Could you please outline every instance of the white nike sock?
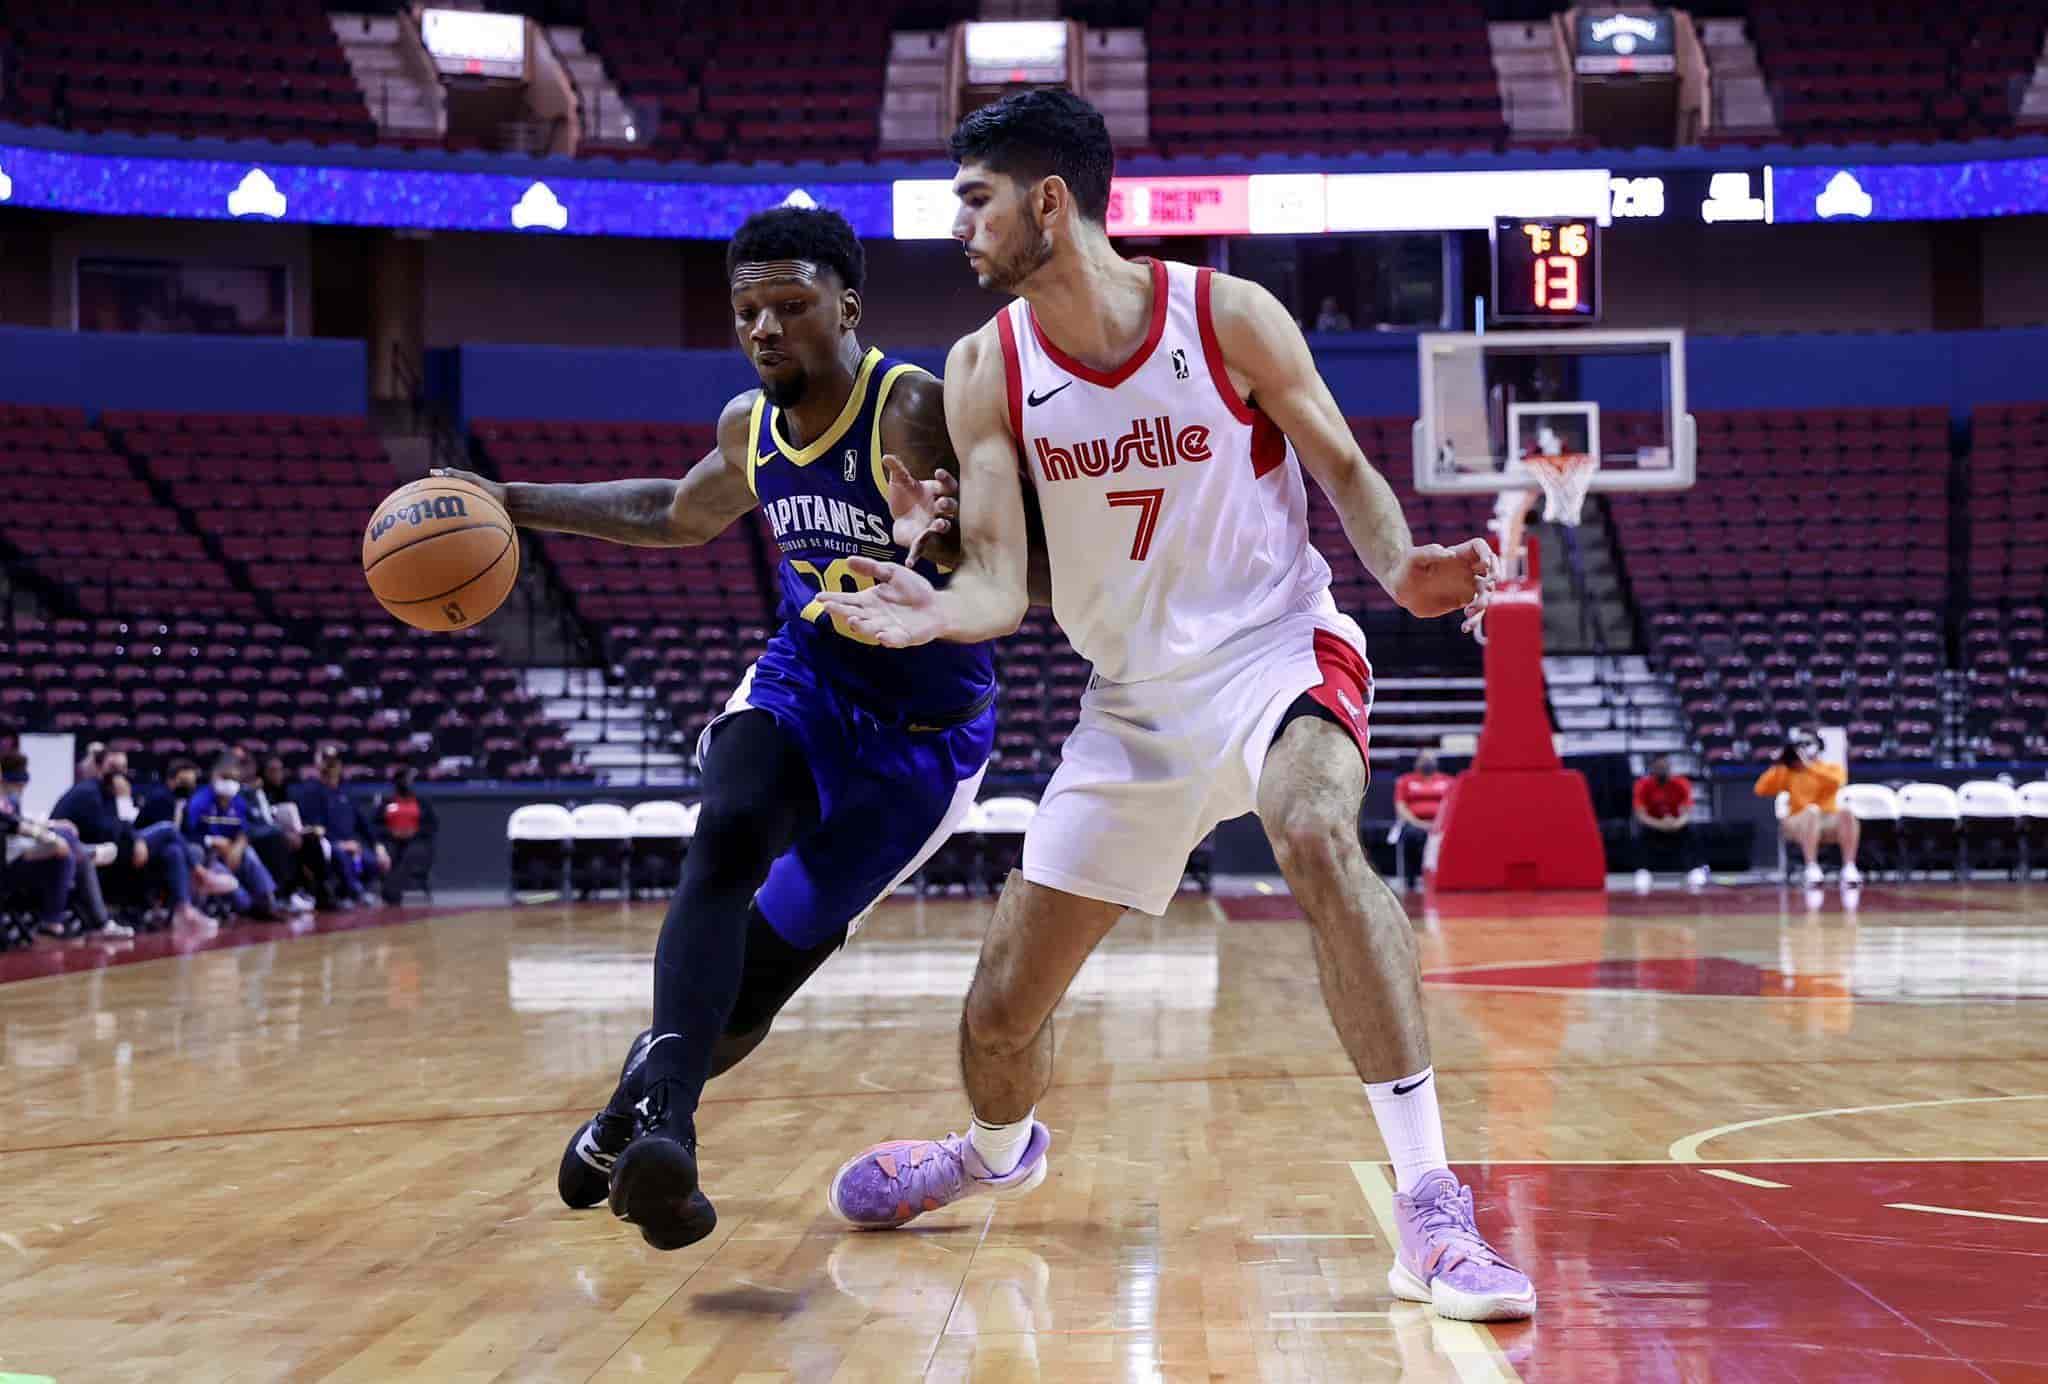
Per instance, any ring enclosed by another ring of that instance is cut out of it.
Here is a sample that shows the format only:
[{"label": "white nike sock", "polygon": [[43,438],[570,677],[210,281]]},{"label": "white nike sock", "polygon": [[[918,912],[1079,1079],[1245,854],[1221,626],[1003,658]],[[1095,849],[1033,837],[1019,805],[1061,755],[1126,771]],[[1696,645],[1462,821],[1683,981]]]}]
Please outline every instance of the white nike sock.
[{"label": "white nike sock", "polygon": [[969,1132],[969,1143],[992,1174],[1003,1176],[1015,1170],[1029,1141],[1035,1113],[1035,1109],[1018,1121],[1004,1124],[988,1124],[977,1117],[972,1120]]},{"label": "white nike sock", "polygon": [[1429,1172],[1447,1167],[1447,1160],[1432,1067],[1395,1081],[1362,1083],[1395,1171],[1398,1192],[1406,1194]]}]

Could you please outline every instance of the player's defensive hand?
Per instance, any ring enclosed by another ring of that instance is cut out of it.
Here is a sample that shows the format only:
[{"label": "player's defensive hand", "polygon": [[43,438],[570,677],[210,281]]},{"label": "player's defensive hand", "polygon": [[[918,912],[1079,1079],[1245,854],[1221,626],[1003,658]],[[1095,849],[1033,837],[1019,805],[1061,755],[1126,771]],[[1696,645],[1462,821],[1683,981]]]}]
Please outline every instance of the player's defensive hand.
[{"label": "player's defensive hand", "polygon": [[1498,561],[1486,540],[1474,538],[1451,548],[1436,544],[1414,546],[1389,583],[1390,591],[1399,606],[1419,618],[1434,618],[1462,609],[1466,617],[1464,627],[1469,631],[1480,622],[1498,574]]},{"label": "player's defensive hand", "polygon": [[944,467],[936,470],[931,481],[918,481],[894,454],[884,454],[883,463],[888,482],[888,501],[892,518],[892,539],[907,551],[910,564],[926,556],[944,567],[957,565],[958,544],[956,534],[958,482]]},{"label": "player's defensive hand", "polygon": [[870,584],[852,593],[825,591],[818,598],[837,626],[854,637],[871,640],[884,647],[903,648],[929,643],[943,636],[944,624],[936,589],[921,575],[902,564],[878,562],[858,555],[847,560],[851,573]]},{"label": "player's defensive hand", "polygon": [[485,491],[502,508],[507,506],[506,486],[500,482],[491,480],[479,474],[456,468],[434,468],[429,471],[430,477],[449,478],[465,481]]}]

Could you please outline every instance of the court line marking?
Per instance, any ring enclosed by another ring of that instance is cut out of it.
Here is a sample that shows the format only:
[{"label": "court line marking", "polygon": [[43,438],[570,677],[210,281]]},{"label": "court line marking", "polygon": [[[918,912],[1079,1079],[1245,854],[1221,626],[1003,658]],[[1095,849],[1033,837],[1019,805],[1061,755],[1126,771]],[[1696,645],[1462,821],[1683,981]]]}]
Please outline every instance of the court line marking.
[{"label": "court line marking", "polygon": [[1699,1170],[1705,1175],[1744,1185],[1766,1189],[1788,1189],[1790,1185],[1752,1176],[1723,1168],[1704,1168]]},{"label": "court line marking", "polygon": [[[1462,1384],[1521,1384],[1521,1377],[1502,1352],[1492,1333],[1473,1323],[1450,1320],[1429,1312],[1434,1347],[1446,1358]],[[1394,1186],[1382,1164],[1358,1160],[1348,1164],[1381,1232],[1391,1246],[1400,1243],[1393,1203]]]},{"label": "court line marking", "polygon": [[[2048,1162],[2048,1155],[1885,1156],[1816,1155],[1712,1160],[1716,1165],[1733,1167],[1820,1164],[1880,1164],[2025,1163]],[[1606,1167],[1611,1166],[1675,1167],[1696,1165],[1701,1159],[1689,1164],[1666,1157],[1659,1159],[1452,1159],[1453,1166],[1467,1167],[1564,1166]],[[1380,1159],[1375,1166],[1390,1167],[1391,1163]]]},{"label": "court line marking", "polygon": [[1707,994],[1643,988],[1623,988],[1494,984],[1453,981],[1431,981],[1426,973],[1423,980],[1424,987],[1441,990],[1561,996],[1633,996],[1668,1000],[1763,1003],[1843,1003],[1881,1005],[1981,1004],[2008,1006],[2023,1003],[2042,1003],[2048,997],[2037,994],[1864,995],[1849,993],[1838,995],[1763,994]]},{"label": "court line marking", "polygon": [[1380,1236],[1369,1233],[1261,1233],[1250,1236],[1253,1241],[1285,1241],[1308,1240],[1320,1241],[1365,1240],[1378,1240]]},{"label": "court line marking", "polygon": [[1394,1314],[1389,1311],[1272,1311],[1267,1314],[1271,1321],[1308,1320],[1344,1320],[1357,1319],[1390,1320]]},{"label": "court line marking", "polygon": [[[1703,1159],[1698,1152],[1703,1145],[1722,1136],[1746,1130],[1811,1119],[1909,1109],[2048,1099],[2048,1092],[2021,1095],[1945,1098],[1796,1112],[1724,1124],[1674,1141],[1666,1152],[1674,1163],[1693,1164],[1725,1161]],[[1881,1161],[1848,1159],[1843,1161]],[[1772,1160],[1746,1160],[1764,1162]]]},{"label": "court line marking", "polygon": [[2036,1217],[1914,1203],[1886,1203],[1886,1208],[1969,1218],[2004,1221],[2038,1225],[2048,1225],[2048,1217]]}]

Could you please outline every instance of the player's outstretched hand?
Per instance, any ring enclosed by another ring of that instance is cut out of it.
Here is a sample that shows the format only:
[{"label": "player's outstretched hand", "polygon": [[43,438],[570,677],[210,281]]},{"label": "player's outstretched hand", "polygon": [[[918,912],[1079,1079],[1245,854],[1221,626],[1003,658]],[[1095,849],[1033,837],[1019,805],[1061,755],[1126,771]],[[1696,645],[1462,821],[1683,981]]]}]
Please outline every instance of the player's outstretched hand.
[{"label": "player's outstretched hand", "polygon": [[818,598],[832,619],[843,631],[886,647],[901,648],[929,643],[943,636],[944,624],[936,589],[922,575],[899,563],[884,563],[857,556],[846,560],[853,575],[872,584],[854,592],[822,592]]},{"label": "player's outstretched hand", "polygon": [[1432,618],[1463,609],[1466,617],[1465,628],[1469,631],[1480,621],[1498,575],[1498,561],[1486,540],[1475,538],[1453,547],[1431,544],[1415,546],[1394,576],[1390,591],[1400,606],[1419,618]]},{"label": "player's outstretched hand", "polygon": [[483,490],[502,508],[506,506],[506,488],[504,484],[473,472],[456,468],[434,468],[429,471],[429,477],[451,478],[465,481]]},{"label": "player's outstretched hand", "polygon": [[944,467],[936,470],[931,481],[918,481],[894,454],[884,454],[883,463],[888,482],[888,498],[892,519],[892,539],[907,552],[911,564],[927,556],[942,566],[957,565],[958,544],[956,534],[958,482]]}]

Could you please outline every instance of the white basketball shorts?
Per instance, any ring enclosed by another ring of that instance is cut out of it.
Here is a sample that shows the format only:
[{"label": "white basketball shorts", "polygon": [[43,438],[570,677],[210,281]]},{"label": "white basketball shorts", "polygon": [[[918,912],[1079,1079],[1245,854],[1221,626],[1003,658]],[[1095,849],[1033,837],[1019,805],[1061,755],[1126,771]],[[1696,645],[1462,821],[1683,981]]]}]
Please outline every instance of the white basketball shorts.
[{"label": "white basketball shorts", "polygon": [[1025,839],[1021,869],[1027,880],[1066,892],[1162,915],[1179,887],[1189,855],[1218,823],[1254,810],[1266,756],[1284,713],[1305,692],[1321,703],[1367,752],[1372,683],[1362,631],[1323,594],[1313,607],[1235,636],[1206,656],[1164,677],[1128,684],[1092,681],[1081,701],[1081,714]]}]

